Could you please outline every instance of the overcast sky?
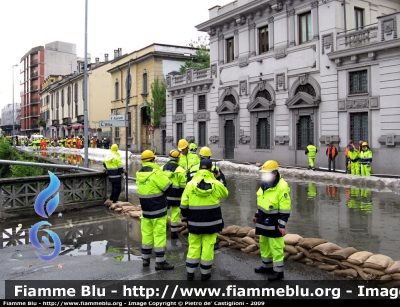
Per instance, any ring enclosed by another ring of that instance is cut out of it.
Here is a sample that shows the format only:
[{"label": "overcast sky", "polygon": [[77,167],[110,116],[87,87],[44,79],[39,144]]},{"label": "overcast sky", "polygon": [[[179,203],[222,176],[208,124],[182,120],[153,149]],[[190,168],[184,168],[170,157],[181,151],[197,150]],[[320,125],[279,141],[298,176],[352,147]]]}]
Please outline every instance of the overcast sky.
[{"label": "overcast sky", "polygon": [[[88,0],[88,41],[87,50],[91,55],[92,63],[97,56],[102,62],[105,53],[109,53],[109,59],[113,59],[114,49],[121,48],[123,54],[132,52],[153,43],[159,43],[185,46],[191,41],[207,34],[196,30],[195,26],[208,20],[209,13],[208,9],[217,5],[225,5],[233,0]],[[20,81],[19,68],[20,60],[31,48],[55,41],[62,41],[76,44],[77,56],[84,57],[85,28],[85,0],[12,0],[10,1],[1,1],[2,6],[0,10],[0,37],[1,41],[0,56],[0,112],[6,104],[12,103],[13,74],[12,65],[19,64],[14,70],[14,102],[20,102]]]}]

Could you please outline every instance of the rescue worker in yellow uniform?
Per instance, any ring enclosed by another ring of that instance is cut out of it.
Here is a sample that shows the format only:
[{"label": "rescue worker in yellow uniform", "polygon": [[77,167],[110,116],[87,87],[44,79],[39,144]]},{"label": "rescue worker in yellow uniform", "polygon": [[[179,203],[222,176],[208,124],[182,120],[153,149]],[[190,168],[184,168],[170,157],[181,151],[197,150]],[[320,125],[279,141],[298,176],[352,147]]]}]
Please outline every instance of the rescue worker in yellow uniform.
[{"label": "rescue worker in yellow uniform", "polygon": [[170,161],[165,164],[162,168],[163,172],[169,179],[172,183],[171,188],[167,191],[166,195],[168,207],[171,212],[171,218],[170,222],[171,230],[171,239],[178,239],[178,223],[180,219],[180,207],[181,197],[183,192],[186,185],[186,171],[181,167],[178,164],[181,154],[178,150],[174,149],[169,152]]},{"label": "rescue worker in yellow uniform", "polygon": [[287,182],[281,176],[278,170],[279,166],[277,162],[273,160],[268,160],[263,165],[260,170],[262,174],[262,181],[260,187],[256,193],[257,199],[257,211],[253,220],[256,225],[256,234],[260,236],[259,239],[262,266],[255,268],[255,273],[273,274],[267,277],[269,281],[276,281],[284,278],[284,248],[285,246],[283,237],[287,234],[286,226],[290,216],[291,206],[290,188]]},{"label": "rescue worker in yellow uniform", "polygon": [[361,176],[370,176],[371,174],[371,167],[370,165],[372,161],[372,152],[369,147],[367,142],[363,142],[362,145],[362,149],[360,153],[360,158],[359,163],[361,166]]},{"label": "rescue worker in yellow uniform", "polygon": [[317,150],[316,146],[314,146],[312,142],[309,142],[309,143],[305,151],[305,153],[308,157],[309,164],[308,169],[310,170],[311,168],[314,172],[315,170],[314,163],[316,156]]},{"label": "rescue worker in yellow uniform", "polygon": [[[216,179],[223,183],[225,187],[226,185],[226,179],[224,174],[220,168],[215,164],[217,163],[213,163],[212,170]],[[209,147],[202,147],[200,150],[199,154],[200,158],[200,161],[204,159],[211,159],[212,153]],[[195,175],[199,169],[199,164],[192,166],[187,173],[187,181],[189,182]]]},{"label": "rescue worker in yellow uniform", "polygon": [[113,144],[110,150],[104,158],[104,166],[106,167],[107,171],[108,178],[112,185],[112,191],[110,196],[110,200],[114,203],[117,203],[122,187],[122,182],[121,184],[123,173],[124,175],[124,170],[123,166],[122,159],[118,151],[119,149],[117,144]]},{"label": "rescue worker in yellow uniform", "polygon": [[368,214],[372,213],[372,209],[373,205],[372,200],[372,191],[370,190],[361,189],[360,194],[360,208],[364,214]]},{"label": "rescue worker in yellow uniform", "polygon": [[159,165],[154,162],[156,157],[153,152],[149,150],[144,150],[141,155],[142,167],[136,173],[136,183],[141,206],[142,208],[141,225],[142,243],[141,250],[144,267],[149,267],[151,255],[154,246],[156,261],[155,270],[171,270],[175,267],[169,264],[165,259],[166,236],[167,222],[167,201],[165,195],[172,184],[164,174]]},{"label": "rescue worker in yellow uniform", "polygon": [[187,184],[182,196],[181,205],[182,221],[187,221],[188,229],[189,233],[188,238],[189,245],[186,260],[187,281],[192,281],[194,278],[194,274],[200,263],[201,281],[208,281],[211,277],[211,273],[214,257],[214,246],[216,242],[218,232],[222,230],[224,226],[220,204],[220,199],[228,197],[229,193],[226,187],[213,176],[212,169],[212,161],[209,159],[203,159],[200,163],[200,168],[195,177]]},{"label": "rescue worker in yellow uniform", "polygon": [[197,150],[198,148],[196,144],[195,143],[191,143],[189,146],[189,151],[194,154],[197,154]]},{"label": "rescue worker in yellow uniform", "polygon": [[348,157],[350,165],[350,173],[353,175],[359,176],[360,174],[360,169],[359,162],[360,154],[357,149],[353,146],[352,145],[348,145]]},{"label": "rescue worker in yellow uniform", "polygon": [[310,199],[314,199],[314,198],[317,194],[317,192],[315,184],[316,183],[310,182],[308,183],[307,198],[307,199],[312,200]]},{"label": "rescue worker in yellow uniform", "polygon": [[178,143],[178,148],[182,155],[181,156],[179,162],[179,166],[180,166],[186,170],[188,170],[193,166],[200,163],[200,161],[199,157],[195,154],[191,153],[189,150],[189,145],[186,139],[180,139]]}]

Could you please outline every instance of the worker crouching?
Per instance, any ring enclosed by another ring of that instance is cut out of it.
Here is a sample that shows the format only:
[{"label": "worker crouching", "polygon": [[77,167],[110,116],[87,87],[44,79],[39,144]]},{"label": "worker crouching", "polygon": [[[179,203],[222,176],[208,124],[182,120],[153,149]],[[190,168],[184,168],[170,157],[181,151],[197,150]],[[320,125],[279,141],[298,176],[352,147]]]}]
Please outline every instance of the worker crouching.
[{"label": "worker crouching", "polygon": [[189,234],[188,239],[189,246],[186,261],[187,280],[190,281],[194,279],[194,274],[200,263],[201,281],[208,281],[211,277],[211,270],[214,258],[214,244],[216,243],[217,233],[223,229],[224,225],[220,204],[220,199],[228,197],[229,192],[225,186],[215,178],[212,172],[212,163],[210,159],[203,159],[200,163],[200,168],[196,175],[186,186],[181,199],[181,207],[182,221],[187,221]]}]

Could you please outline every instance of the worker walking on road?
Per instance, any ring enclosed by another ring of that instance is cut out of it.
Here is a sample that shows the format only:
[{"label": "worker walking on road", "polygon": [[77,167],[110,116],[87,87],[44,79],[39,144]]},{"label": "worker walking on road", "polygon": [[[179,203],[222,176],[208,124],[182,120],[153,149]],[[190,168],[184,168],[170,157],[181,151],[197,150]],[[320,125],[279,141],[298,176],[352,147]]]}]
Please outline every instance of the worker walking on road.
[{"label": "worker walking on road", "polygon": [[156,261],[155,270],[169,270],[174,269],[174,266],[169,264],[165,259],[166,236],[167,222],[167,201],[165,195],[172,184],[164,174],[159,165],[154,163],[156,156],[151,150],[146,150],[141,153],[142,167],[136,173],[136,181],[140,202],[142,209],[141,223],[142,245],[141,250],[144,267],[149,267],[151,255],[154,246]]},{"label": "worker walking on road", "polygon": [[164,173],[169,179],[172,183],[171,188],[167,190],[166,196],[169,210],[171,210],[171,218],[170,222],[171,230],[171,239],[178,239],[178,223],[180,219],[180,205],[182,194],[186,185],[186,171],[181,167],[178,164],[181,154],[178,150],[174,149],[169,152],[170,161],[165,164],[162,169]]},{"label": "worker walking on road", "polygon": [[[112,191],[110,196],[110,200],[114,203],[117,203],[122,187],[122,179],[124,172],[123,164],[122,159],[118,151],[119,149],[117,144],[113,144],[110,150],[107,154],[104,159],[104,165],[107,170],[107,174],[112,186]],[[75,163],[76,165],[76,160]]]},{"label": "worker walking on road", "polygon": [[371,165],[370,165],[372,161],[372,152],[369,147],[367,142],[363,142],[362,145],[362,149],[360,153],[360,158],[359,163],[361,166],[361,176],[370,176],[371,174]]},{"label": "worker walking on road", "polygon": [[182,196],[181,205],[182,221],[187,221],[188,229],[189,233],[188,238],[189,245],[186,260],[187,281],[194,280],[194,274],[200,263],[201,281],[208,281],[211,277],[211,270],[214,258],[214,247],[217,237],[217,233],[223,229],[224,223],[220,206],[220,199],[228,197],[229,192],[224,185],[215,178],[211,170],[212,164],[211,159],[203,159],[200,163],[200,168],[196,175],[187,185]]},{"label": "worker walking on road", "polygon": [[279,166],[277,162],[273,160],[269,160],[264,163],[260,170],[262,174],[262,181],[260,187],[257,192],[257,211],[252,221],[256,224],[256,234],[260,235],[259,240],[262,266],[254,269],[256,273],[273,274],[267,278],[270,281],[276,281],[284,278],[284,249],[285,245],[283,237],[287,234],[286,227],[287,223],[290,216],[291,206],[290,188],[287,182],[281,176],[278,170]]},{"label": "worker walking on road", "polygon": [[309,164],[308,168],[309,170],[311,169],[315,171],[314,162],[314,161],[316,157],[317,150],[316,146],[314,146],[312,142],[309,142],[309,143],[305,151],[305,153],[308,157]]},{"label": "worker walking on road", "polygon": [[182,154],[179,161],[179,165],[187,171],[188,170],[193,166],[200,163],[200,159],[199,158],[196,154],[191,153],[189,150],[189,144],[187,140],[185,139],[181,139],[178,143],[178,149],[181,153]]}]

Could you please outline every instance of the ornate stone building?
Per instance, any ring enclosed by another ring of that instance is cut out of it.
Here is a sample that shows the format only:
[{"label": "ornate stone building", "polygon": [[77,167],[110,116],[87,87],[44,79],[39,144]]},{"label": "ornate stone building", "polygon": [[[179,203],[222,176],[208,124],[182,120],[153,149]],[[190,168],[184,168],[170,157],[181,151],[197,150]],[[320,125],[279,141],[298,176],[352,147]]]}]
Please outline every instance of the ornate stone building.
[{"label": "ornate stone building", "polygon": [[208,145],[211,149],[214,158],[263,163],[267,159],[276,159],[280,164],[307,166],[308,162],[304,151],[310,141],[318,147],[316,167],[327,167],[326,147],[332,140],[340,151],[337,161],[338,169],[345,169],[344,151],[349,139],[368,141],[374,154],[373,173],[400,173],[400,167],[393,168],[388,157],[395,155],[400,137],[399,89],[396,85],[400,83],[400,60],[398,52],[400,41],[397,37],[400,1],[357,0],[344,2],[332,0],[316,1],[297,0],[283,1],[238,0],[223,6],[215,6],[209,10],[209,20],[197,26],[198,30],[210,34],[211,68],[200,71],[187,70],[185,75],[171,74],[167,77],[167,150],[175,147],[179,138],[184,137],[200,146]]}]

